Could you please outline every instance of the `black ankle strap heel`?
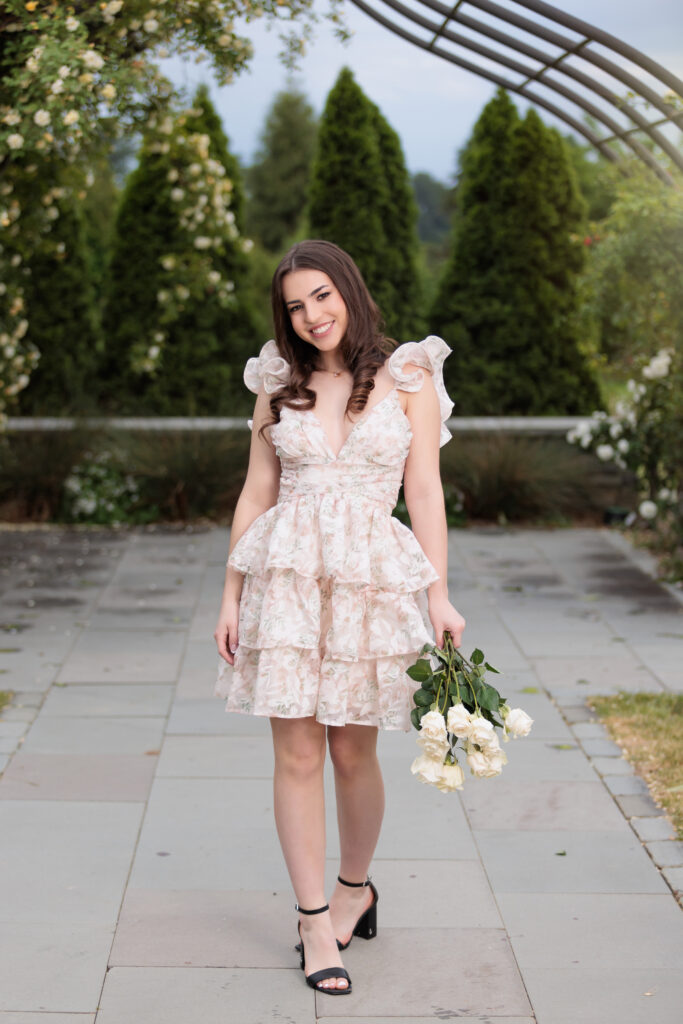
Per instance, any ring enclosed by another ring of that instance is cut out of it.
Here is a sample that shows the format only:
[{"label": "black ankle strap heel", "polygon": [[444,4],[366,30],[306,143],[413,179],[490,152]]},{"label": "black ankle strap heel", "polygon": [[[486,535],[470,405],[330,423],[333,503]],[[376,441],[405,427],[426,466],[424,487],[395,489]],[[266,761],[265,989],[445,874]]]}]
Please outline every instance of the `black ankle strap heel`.
[{"label": "black ankle strap heel", "polygon": [[[300,921],[298,927],[300,942],[300,966],[304,973],[307,985],[317,991],[332,995],[350,994],[352,988],[351,980],[347,971],[341,967],[333,967],[320,970],[310,975],[305,975],[305,953]],[[307,910],[295,903],[295,909],[302,915],[316,915],[330,910],[328,904],[318,908]],[[325,980],[334,978],[347,980],[347,988],[325,988],[321,983]]]},{"label": "black ankle strap heel", "polygon": [[377,933],[377,914],[378,892],[376,888],[369,877],[363,882],[350,882],[338,876],[339,883],[347,887],[357,888],[370,887],[373,895],[373,901],[370,905],[358,920],[353,930],[351,938],[344,945],[337,939],[337,943],[340,950],[346,949],[349,945],[353,937],[356,936],[369,940],[375,937]]}]

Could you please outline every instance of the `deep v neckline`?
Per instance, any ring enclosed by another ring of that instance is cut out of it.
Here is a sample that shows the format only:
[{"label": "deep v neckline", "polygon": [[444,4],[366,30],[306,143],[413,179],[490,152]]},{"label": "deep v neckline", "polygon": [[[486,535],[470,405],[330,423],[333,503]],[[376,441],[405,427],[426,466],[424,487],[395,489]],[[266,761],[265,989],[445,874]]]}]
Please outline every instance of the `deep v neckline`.
[{"label": "deep v neckline", "polygon": [[312,418],[319,430],[330,453],[336,462],[341,456],[357,428],[371,417],[375,410],[387,402],[390,397],[398,394],[396,387],[392,387],[390,391],[381,399],[378,401],[357,420],[353,424],[348,434],[344,440],[339,450],[335,453],[324,426],[319,418],[315,413],[313,409],[305,410]]}]

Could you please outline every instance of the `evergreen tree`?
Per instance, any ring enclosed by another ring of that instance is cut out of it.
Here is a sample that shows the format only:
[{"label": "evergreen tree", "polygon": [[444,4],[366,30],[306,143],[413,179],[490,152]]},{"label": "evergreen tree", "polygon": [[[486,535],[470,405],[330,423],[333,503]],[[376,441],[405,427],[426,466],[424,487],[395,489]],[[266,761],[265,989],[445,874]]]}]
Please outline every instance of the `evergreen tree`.
[{"label": "evergreen tree", "polygon": [[247,233],[261,243],[266,250],[279,253],[298,229],[306,204],[317,129],[313,110],[303,93],[293,89],[287,89],[277,94],[266,120],[255,162],[246,174],[248,190],[247,215]]},{"label": "evergreen tree", "polygon": [[[107,335],[107,395],[109,406],[164,415],[208,415],[233,412],[244,361],[259,342],[244,294],[247,262],[240,234],[243,227],[244,201],[239,170],[205,86],[199,87],[192,110],[181,114],[165,134],[173,141],[143,145],[139,165],[129,178],[119,211],[110,275],[110,291],[105,320]],[[229,211],[217,220],[211,190],[218,180],[229,190]],[[206,225],[207,236],[196,234]]]},{"label": "evergreen tree", "polygon": [[317,152],[312,175],[309,212],[311,235],[333,241],[349,252],[356,262],[386,321],[388,332],[401,340],[414,333],[417,303],[415,261],[417,242],[415,229],[416,211],[398,139],[377,109],[365,96],[348,69],[343,69],[329,94],[319,126]]},{"label": "evergreen tree", "polygon": [[456,398],[459,414],[547,414],[582,413],[594,407],[599,393],[581,355],[577,338],[575,282],[583,257],[579,234],[585,212],[560,136],[545,127],[533,110],[521,122],[507,94],[501,89],[483,111],[462,157],[452,253],[437,294],[429,326],[449,342],[454,352],[446,364],[447,380]]},{"label": "evergreen tree", "polygon": [[[26,301],[31,310],[27,340],[39,349],[40,359],[27,387],[19,396],[19,412],[28,415],[57,415],[80,414],[93,411],[92,389],[98,348],[102,343],[93,282],[93,266],[87,246],[83,212],[77,197],[57,183],[44,194],[53,196],[48,209],[55,212],[52,230],[35,250],[29,262],[25,288]],[[65,174],[57,171],[58,180]]]}]

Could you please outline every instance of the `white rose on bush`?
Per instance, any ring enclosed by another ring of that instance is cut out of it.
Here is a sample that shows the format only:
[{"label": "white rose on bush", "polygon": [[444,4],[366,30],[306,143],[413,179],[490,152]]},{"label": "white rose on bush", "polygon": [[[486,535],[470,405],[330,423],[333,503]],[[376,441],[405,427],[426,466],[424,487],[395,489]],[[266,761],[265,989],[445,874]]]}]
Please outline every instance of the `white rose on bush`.
[{"label": "white rose on bush", "polygon": [[657,515],[657,506],[654,501],[649,500],[645,500],[640,503],[638,510],[641,517],[648,520],[654,519]]}]

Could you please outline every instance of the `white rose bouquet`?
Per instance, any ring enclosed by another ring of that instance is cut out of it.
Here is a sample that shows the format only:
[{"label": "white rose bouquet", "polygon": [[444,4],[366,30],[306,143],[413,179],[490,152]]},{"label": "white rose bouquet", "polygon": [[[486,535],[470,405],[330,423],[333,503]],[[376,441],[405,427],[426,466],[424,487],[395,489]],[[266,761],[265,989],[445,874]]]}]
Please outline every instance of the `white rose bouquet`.
[{"label": "white rose bouquet", "polygon": [[423,782],[434,785],[445,792],[463,788],[465,776],[456,753],[459,744],[472,776],[490,777],[500,774],[507,758],[501,746],[496,728],[502,730],[504,740],[528,735],[533,721],[521,708],[511,708],[495,687],[485,681],[485,672],[499,673],[486,661],[482,651],[476,648],[469,661],[454,646],[450,634],[446,631],[443,649],[433,645],[425,645],[420,654],[430,654],[432,659],[420,658],[407,669],[407,674],[421,686],[415,693],[411,721],[419,733],[417,741],[422,750],[411,766],[411,771]]}]

